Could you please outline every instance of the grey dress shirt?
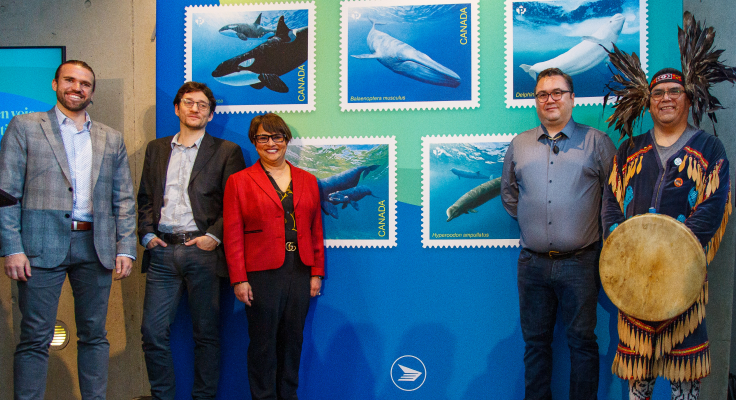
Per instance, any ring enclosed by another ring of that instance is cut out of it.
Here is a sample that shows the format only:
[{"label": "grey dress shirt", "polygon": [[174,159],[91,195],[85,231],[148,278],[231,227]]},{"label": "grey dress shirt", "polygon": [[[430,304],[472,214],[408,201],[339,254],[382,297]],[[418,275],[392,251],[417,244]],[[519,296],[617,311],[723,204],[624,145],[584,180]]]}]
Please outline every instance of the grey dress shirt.
[{"label": "grey dress shirt", "polygon": [[[179,142],[179,132],[173,138],[171,144],[172,150],[168,166],[164,194],[164,202],[159,223],[159,231],[169,233],[195,232],[199,230],[194,220],[190,198],[187,191],[193,167],[203,140],[204,133],[190,146],[185,146]],[[145,248],[156,235],[150,232],[142,239],[141,243]],[[211,237],[220,245],[220,239],[209,233],[204,234]]]},{"label": "grey dress shirt", "polygon": [[[513,139],[508,148],[504,161],[501,189],[502,202],[507,212],[518,221],[521,234],[520,246],[536,252],[560,251],[565,252],[582,248],[600,240],[600,217],[602,189],[611,172],[612,158],[617,150],[610,138],[603,132],[585,125],[575,123],[572,117],[553,142],[543,125],[524,132]],[[556,144],[558,152],[553,151]]]}]

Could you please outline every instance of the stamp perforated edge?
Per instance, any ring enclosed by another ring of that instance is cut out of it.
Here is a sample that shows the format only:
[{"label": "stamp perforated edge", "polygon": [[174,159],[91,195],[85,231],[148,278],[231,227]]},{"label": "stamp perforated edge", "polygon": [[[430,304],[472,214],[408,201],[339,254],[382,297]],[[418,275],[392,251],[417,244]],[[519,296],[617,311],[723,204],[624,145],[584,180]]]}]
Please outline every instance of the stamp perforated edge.
[{"label": "stamp perforated edge", "polygon": [[291,140],[290,144],[297,145],[312,145],[316,146],[325,145],[334,145],[387,144],[389,147],[388,164],[389,177],[389,194],[387,203],[387,212],[388,216],[386,226],[387,237],[384,239],[325,239],[325,247],[330,248],[352,248],[361,247],[370,248],[393,247],[397,247],[396,232],[397,219],[396,200],[396,140],[395,136],[368,136],[364,137],[335,137],[295,138]]},{"label": "stamp perforated edge", "polygon": [[215,113],[250,113],[273,112],[310,112],[316,109],[315,95],[316,91],[315,68],[316,7],[314,1],[308,2],[296,2],[262,3],[242,5],[217,5],[189,6],[185,7],[185,53],[184,57],[185,69],[184,82],[192,80],[192,23],[191,12],[216,14],[222,12],[292,10],[307,9],[309,30],[308,43],[309,51],[308,62],[308,96],[306,104],[267,104],[245,105],[218,105]]},{"label": "stamp perforated edge", "polygon": [[490,142],[510,142],[516,134],[509,133],[507,134],[488,134],[466,135],[448,135],[422,136],[422,247],[459,247],[463,248],[472,247],[519,247],[519,238],[513,239],[430,239],[430,224],[429,220],[430,206],[430,145],[440,143],[467,143]]},{"label": "stamp perforated edge", "polygon": [[[480,86],[479,79],[479,0],[395,0],[347,0],[340,2],[341,9],[340,28],[340,103],[341,111],[370,111],[444,109],[470,109],[479,107]],[[348,103],[348,97],[348,18],[348,10],[349,6],[357,5],[366,7],[377,6],[393,7],[405,5],[438,5],[441,4],[470,4],[472,16],[471,24],[472,28],[471,74],[472,78],[471,99],[456,101],[397,102]]]}]

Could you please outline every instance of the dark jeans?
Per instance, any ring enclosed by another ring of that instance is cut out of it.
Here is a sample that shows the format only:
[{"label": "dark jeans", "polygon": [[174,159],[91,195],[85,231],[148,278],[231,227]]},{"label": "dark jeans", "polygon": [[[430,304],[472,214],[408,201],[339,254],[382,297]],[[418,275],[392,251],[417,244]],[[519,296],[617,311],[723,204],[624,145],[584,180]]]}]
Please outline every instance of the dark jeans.
[{"label": "dark jeans", "polygon": [[599,283],[598,260],[600,250],[591,250],[560,259],[553,259],[522,249],[518,261],[518,285],[520,309],[520,320],[525,346],[524,362],[525,366],[525,400],[551,400],[552,354],[552,343],[557,311],[559,306],[566,333],[571,359],[570,400],[588,400],[597,398],[599,371],[598,347],[595,334],[597,299]]},{"label": "dark jeans", "polygon": [[310,301],[310,277],[311,269],[300,261],[297,252],[287,252],[284,265],[277,269],[247,273],[254,297],[251,307],[246,306],[250,341],[247,363],[252,400],[297,400],[298,377],[303,339],[303,332]]},{"label": "dark jeans", "polygon": [[188,293],[189,305],[193,324],[195,373],[192,394],[192,399],[215,399],[219,375],[220,358],[219,325],[219,287],[220,281],[216,274],[216,269],[218,258],[216,251],[204,251],[194,245],[190,246],[170,244],[166,247],[158,246],[151,250],[151,262],[147,272],[142,324],[141,328],[146,365],[151,386],[151,394],[154,399],[174,400],[176,392],[173,361],[170,346],[170,327],[175,318],[179,300],[185,287]]},{"label": "dark jeans", "polygon": [[42,268],[32,267],[32,275],[27,282],[18,282],[19,308],[22,315],[20,341],[16,348],[14,359],[14,388],[16,400],[35,400],[44,398],[49,354],[49,346],[53,338],[59,299],[63,284],[68,275],[74,298],[75,321],[77,330],[77,352],[78,374],[82,400],[101,400],[106,398],[108,371],[109,347],[105,328],[109,297],[112,280],[112,271],[107,269],[100,263],[95,250],[92,231],[73,232],[69,252],[61,265],[53,268]]}]

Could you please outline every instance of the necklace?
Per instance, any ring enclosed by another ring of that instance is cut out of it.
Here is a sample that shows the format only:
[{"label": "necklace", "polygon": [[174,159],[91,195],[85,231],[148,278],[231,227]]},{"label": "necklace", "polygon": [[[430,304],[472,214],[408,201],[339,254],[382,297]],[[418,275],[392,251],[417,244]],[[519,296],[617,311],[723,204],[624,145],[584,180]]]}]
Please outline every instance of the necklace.
[{"label": "necklace", "polygon": [[288,164],[284,167],[280,168],[279,174],[273,173],[277,170],[275,169],[276,168],[272,169],[266,168],[264,165],[264,168],[268,174],[272,176],[274,179],[278,179],[289,169]]}]

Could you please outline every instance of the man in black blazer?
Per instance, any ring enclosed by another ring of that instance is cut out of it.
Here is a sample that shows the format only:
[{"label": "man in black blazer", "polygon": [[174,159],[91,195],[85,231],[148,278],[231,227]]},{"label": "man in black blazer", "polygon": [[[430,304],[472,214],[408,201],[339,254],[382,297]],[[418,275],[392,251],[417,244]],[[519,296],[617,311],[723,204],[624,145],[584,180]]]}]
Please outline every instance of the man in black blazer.
[{"label": "man in black blazer", "polygon": [[220,277],[227,277],[227,268],[221,244],[223,229],[223,197],[226,181],[230,175],[246,167],[241,149],[237,144],[211,136],[205,132],[206,124],[213,119],[216,102],[211,90],[203,83],[187,82],[179,90],[174,100],[175,113],[180,118],[180,131],[176,135],[158,139],[148,143],[138,196],[138,235],[145,249],[142,268],[147,273],[142,325],[143,347],[153,399],[175,399],[174,367],[169,342],[170,326],[174,319],[182,291],[187,290],[194,334],[195,373],[192,399],[215,399],[219,374],[219,297]]}]

